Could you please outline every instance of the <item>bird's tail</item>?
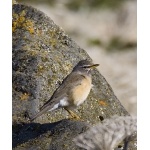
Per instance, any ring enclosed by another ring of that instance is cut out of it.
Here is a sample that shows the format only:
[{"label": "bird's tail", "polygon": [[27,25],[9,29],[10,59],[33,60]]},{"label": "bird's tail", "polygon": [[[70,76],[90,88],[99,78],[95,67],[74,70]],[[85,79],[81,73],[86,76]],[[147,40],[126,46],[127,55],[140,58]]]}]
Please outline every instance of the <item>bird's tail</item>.
[{"label": "bird's tail", "polygon": [[41,106],[41,110],[36,114],[30,118],[30,120],[31,122],[36,119],[36,118],[40,116],[44,113],[48,111],[48,110],[51,111],[51,108],[49,103],[45,104],[42,108]]},{"label": "bird's tail", "polygon": [[30,118],[30,120],[31,122],[36,119],[36,118],[40,116],[47,111],[48,111],[48,107],[44,108],[46,109],[43,109],[39,112]]}]

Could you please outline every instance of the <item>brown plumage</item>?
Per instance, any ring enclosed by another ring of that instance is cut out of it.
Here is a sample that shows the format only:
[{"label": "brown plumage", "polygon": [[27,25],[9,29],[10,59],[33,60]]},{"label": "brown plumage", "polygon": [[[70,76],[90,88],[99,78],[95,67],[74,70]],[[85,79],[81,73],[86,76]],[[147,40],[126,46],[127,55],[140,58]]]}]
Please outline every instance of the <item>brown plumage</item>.
[{"label": "brown plumage", "polygon": [[59,87],[53,94],[51,98],[43,105],[38,113],[30,119],[32,121],[43,114],[49,110],[50,111],[60,108],[64,108],[70,113],[72,117],[74,117],[78,118],[78,116],[73,113],[70,109],[77,107],[85,101],[87,97],[90,92],[92,85],[91,72],[91,68],[97,67],[99,65],[97,64],[93,64],[90,62],[86,60],[81,60],[73,69],[73,71],[64,79],[62,83]]}]

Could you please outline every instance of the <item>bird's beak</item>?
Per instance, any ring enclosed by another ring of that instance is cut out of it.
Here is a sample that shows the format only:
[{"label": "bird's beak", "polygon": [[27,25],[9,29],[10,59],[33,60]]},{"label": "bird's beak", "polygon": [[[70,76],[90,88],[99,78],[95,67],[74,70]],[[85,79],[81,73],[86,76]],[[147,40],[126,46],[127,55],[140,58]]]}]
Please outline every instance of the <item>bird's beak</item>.
[{"label": "bird's beak", "polygon": [[95,68],[100,65],[98,64],[94,64],[87,67],[88,68]]}]

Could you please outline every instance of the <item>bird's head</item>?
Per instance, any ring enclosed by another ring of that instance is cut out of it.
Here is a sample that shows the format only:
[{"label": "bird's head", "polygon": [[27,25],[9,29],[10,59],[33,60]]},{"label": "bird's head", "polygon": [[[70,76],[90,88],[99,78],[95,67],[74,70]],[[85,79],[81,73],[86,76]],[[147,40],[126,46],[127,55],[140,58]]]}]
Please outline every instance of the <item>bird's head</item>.
[{"label": "bird's head", "polygon": [[98,66],[100,65],[98,64],[94,64],[91,62],[87,60],[83,60],[79,61],[79,62],[74,68],[74,70],[82,72],[87,72],[88,74],[90,70],[97,67]]}]

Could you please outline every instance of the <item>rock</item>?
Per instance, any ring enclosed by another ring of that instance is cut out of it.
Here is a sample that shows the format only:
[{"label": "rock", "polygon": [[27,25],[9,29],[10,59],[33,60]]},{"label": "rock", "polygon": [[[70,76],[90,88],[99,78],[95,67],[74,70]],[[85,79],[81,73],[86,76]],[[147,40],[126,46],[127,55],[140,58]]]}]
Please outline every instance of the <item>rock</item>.
[{"label": "rock", "polygon": [[[13,127],[13,148],[16,150],[23,150],[21,149],[30,150],[39,150],[43,149],[50,150],[62,149],[69,150],[74,150],[79,149],[75,144],[73,141],[73,137],[74,139],[79,133],[83,133],[88,127],[87,123],[81,122],[79,121],[63,120],[56,123],[50,123],[42,124],[36,123],[22,124],[18,124],[18,125]],[[19,135],[18,133],[19,131]]]},{"label": "rock", "polygon": [[[81,48],[58,26],[48,17],[43,13],[31,7],[20,4],[13,4],[13,24],[12,28],[13,36],[12,65],[12,94],[13,100],[12,105],[13,137],[13,145],[14,149],[29,149],[36,150],[41,148],[43,144],[46,144],[44,149],[54,149],[54,142],[60,149],[66,149],[56,141],[63,141],[64,136],[66,136],[64,143],[68,140],[72,139],[75,131],[72,131],[72,125],[77,128],[76,135],[80,133],[82,129],[86,127],[85,123],[94,124],[106,118],[109,118],[114,115],[124,116],[129,115],[114,94],[112,89],[105,79],[97,70],[93,71],[93,84],[94,86],[87,100],[75,112],[86,122],[82,123],[73,121],[72,122],[66,121],[65,124],[63,120],[58,130],[55,129],[57,137],[49,137],[49,131],[52,131],[52,127],[67,116],[67,112],[62,109],[45,114],[35,120],[36,123],[28,123],[27,115],[32,115],[39,111],[39,109],[50,97],[63,80],[72,70],[72,69],[80,60],[85,59],[91,60],[87,53]],[[39,132],[33,132],[38,128],[42,129]],[[30,140],[32,138],[32,145],[31,147]],[[55,138],[55,142],[50,138]],[[31,127],[33,130],[28,131]],[[27,135],[23,133],[27,131]],[[66,123],[69,125],[65,127]],[[34,143],[37,143],[37,147]],[[45,131],[45,133],[40,133]]]},{"label": "rock", "polygon": [[12,0],[12,5],[17,4],[16,0]]}]

